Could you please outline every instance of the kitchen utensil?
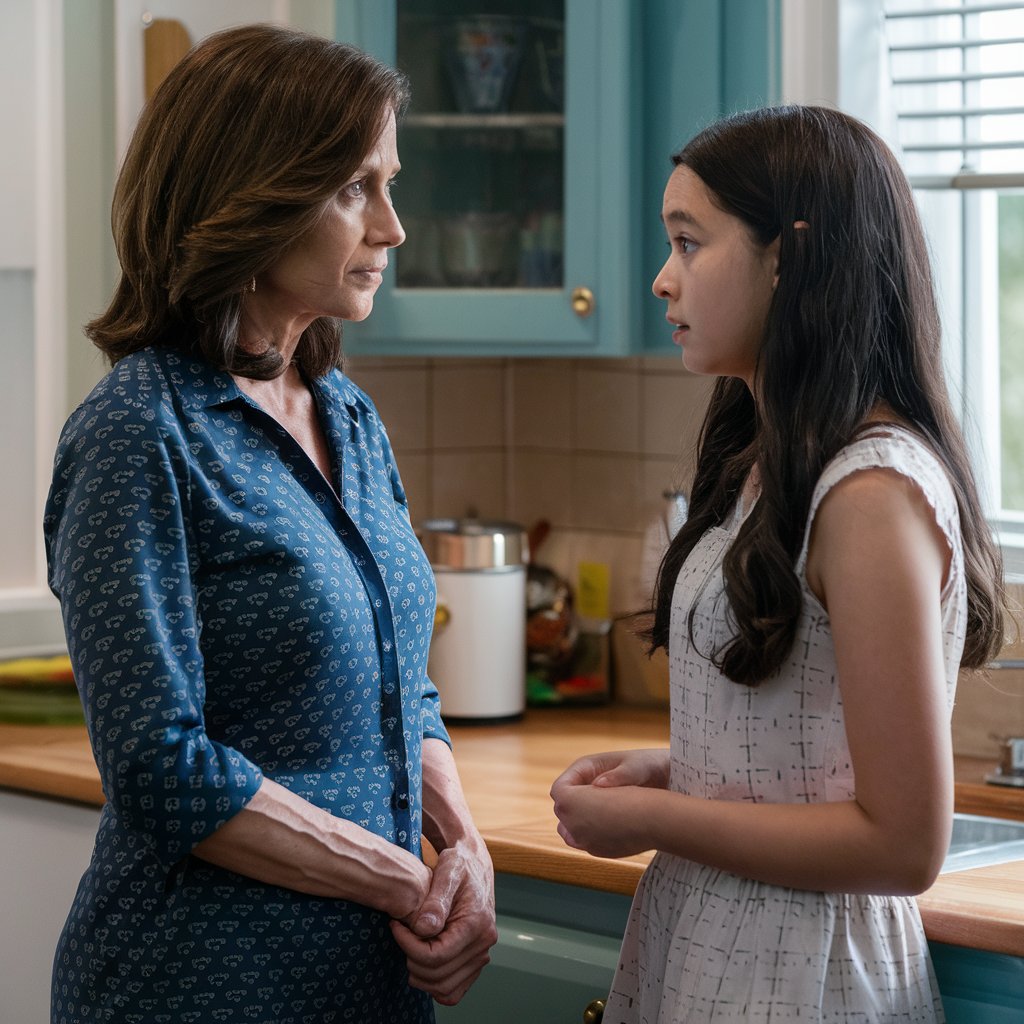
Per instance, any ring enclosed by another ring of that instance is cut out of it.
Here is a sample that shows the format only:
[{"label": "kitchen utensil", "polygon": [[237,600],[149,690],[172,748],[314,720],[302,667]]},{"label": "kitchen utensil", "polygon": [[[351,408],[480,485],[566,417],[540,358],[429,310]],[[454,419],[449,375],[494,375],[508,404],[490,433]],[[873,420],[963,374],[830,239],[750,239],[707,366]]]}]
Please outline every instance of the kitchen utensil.
[{"label": "kitchen utensil", "polygon": [[466,519],[434,519],[421,524],[418,532],[434,571],[438,592],[438,609],[427,669],[441,696],[442,717],[463,722],[490,722],[520,718],[525,708],[525,632],[527,536],[521,526],[507,522]]},{"label": "kitchen utensil", "polygon": [[472,113],[490,113],[506,111],[522,56],[526,26],[522,19],[500,16],[479,16],[457,19],[447,32],[446,63],[459,111]]}]

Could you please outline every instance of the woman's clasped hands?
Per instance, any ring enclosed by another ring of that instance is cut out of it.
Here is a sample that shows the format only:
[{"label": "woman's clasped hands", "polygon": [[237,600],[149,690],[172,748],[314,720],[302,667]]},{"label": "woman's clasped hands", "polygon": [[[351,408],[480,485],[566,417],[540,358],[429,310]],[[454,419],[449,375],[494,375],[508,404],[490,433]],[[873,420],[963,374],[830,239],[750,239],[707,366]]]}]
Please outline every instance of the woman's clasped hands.
[{"label": "woman's clasped hands", "polygon": [[575,761],[553,783],[550,791],[558,823],[558,833],[567,845],[599,857],[614,858],[629,856],[654,847],[651,817],[644,796],[652,791],[667,789],[669,778],[669,751],[665,749],[641,749],[592,754]]},{"label": "woman's clasped hands", "polygon": [[493,871],[488,857],[479,857],[468,845],[460,842],[441,851],[431,874],[425,897],[417,909],[402,919],[391,921],[392,934],[407,958],[410,985],[427,992],[442,1005],[454,1005],[463,997],[489,961],[489,949],[497,940],[493,891]]}]

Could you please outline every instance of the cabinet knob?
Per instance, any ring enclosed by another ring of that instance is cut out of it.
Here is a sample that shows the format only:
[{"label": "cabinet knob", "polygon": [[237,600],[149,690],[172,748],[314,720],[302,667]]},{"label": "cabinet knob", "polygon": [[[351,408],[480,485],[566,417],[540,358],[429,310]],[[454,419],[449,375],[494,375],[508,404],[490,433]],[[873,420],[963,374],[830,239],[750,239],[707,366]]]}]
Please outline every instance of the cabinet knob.
[{"label": "cabinet knob", "polygon": [[593,312],[595,305],[595,298],[593,292],[585,286],[581,286],[574,289],[571,296],[571,302],[573,310],[577,316],[584,318],[589,317]]},{"label": "cabinet knob", "polygon": [[605,1007],[605,1002],[601,999],[595,999],[588,1004],[583,1014],[583,1024],[601,1024]]}]

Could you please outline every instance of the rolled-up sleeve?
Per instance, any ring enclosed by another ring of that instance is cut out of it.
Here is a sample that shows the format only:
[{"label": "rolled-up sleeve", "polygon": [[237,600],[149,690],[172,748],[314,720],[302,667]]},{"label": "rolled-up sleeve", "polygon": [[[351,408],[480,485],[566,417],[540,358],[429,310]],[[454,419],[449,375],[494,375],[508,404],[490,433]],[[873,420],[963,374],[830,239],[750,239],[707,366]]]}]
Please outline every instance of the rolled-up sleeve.
[{"label": "rolled-up sleeve", "polygon": [[105,409],[86,405],[69,421],[59,445],[44,525],[51,588],[60,601],[68,646],[105,795],[122,824],[143,836],[159,862],[167,870],[242,808],[260,787],[260,769],[236,750],[212,740],[205,732],[203,711],[205,687],[193,577],[194,557],[187,517],[189,475],[186,444],[150,417],[130,415],[112,402]]}]

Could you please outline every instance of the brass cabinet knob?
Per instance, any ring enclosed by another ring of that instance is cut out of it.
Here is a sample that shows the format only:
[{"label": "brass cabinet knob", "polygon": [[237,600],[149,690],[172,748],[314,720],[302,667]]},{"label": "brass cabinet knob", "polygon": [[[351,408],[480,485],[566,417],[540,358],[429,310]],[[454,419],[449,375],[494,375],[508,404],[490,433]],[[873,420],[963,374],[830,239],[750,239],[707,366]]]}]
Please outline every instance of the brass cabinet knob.
[{"label": "brass cabinet knob", "polygon": [[584,318],[589,317],[593,312],[596,302],[593,292],[585,286],[581,286],[574,289],[571,296],[571,302],[573,310],[577,316]]},{"label": "brass cabinet knob", "polygon": [[605,1007],[605,1003],[603,999],[595,999],[588,1004],[583,1014],[583,1024],[601,1024]]}]

